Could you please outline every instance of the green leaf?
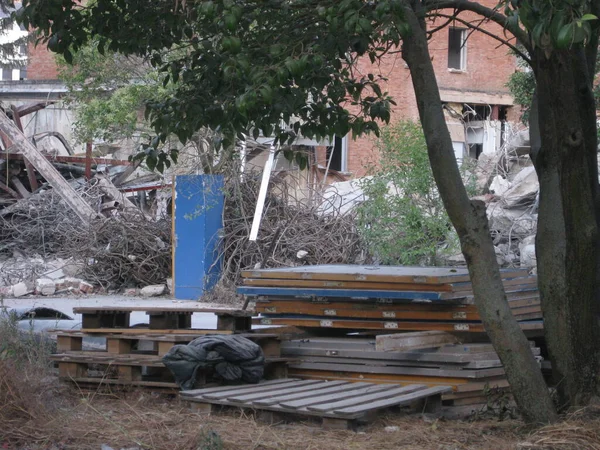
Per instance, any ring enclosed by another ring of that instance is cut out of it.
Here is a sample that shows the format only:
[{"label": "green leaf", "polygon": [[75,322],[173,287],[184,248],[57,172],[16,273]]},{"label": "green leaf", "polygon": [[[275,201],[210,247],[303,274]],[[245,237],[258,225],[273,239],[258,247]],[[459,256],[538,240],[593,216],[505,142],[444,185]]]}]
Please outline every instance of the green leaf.
[{"label": "green leaf", "polygon": [[586,21],[597,20],[598,18],[597,16],[588,13],[583,15],[580,20],[582,21]]},{"label": "green leaf", "polygon": [[572,44],[574,36],[574,23],[568,23],[561,28],[559,32],[557,37],[556,42],[558,48],[566,48]]}]

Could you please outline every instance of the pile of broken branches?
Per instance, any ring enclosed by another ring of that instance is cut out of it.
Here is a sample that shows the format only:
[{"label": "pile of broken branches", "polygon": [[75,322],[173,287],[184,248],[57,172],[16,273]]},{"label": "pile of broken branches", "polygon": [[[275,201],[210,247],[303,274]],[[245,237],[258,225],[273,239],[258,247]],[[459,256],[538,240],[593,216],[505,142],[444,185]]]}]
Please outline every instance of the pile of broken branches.
[{"label": "pile of broken branches", "polygon": [[320,264],[349,264],[363,262],[365,257],[365,247],[357,231],[353,214],[342,214],[338,209],[333,209],[326,214],[321,213],[321,196],[318,191],[305,188],[299,190],[291,172],[281,172],[270,182],[257,241],[248,241],[260,187],[260,178],[258,174],[246,173],[242,181],[238,173],[226,178],[225,193],[223,263],[223,282],[237,285],[240,280],[240,271],[245,269]]},{"label": "pile of broken branches", "polygon": [[[139,210],[128,209],[106,218],[96,218],[85,226],[54,190],[50,189],[20,201],[0,212],[0,254],[20,254],[26,257],[39,256],[45,259],[50,257],[69,258],[82,263],[82,277],[107,289],[131,285],[142,285],[162,283],[170,276],[171,259],[170,246],[170,221],[166,219],[155,221],[148,220]],[[76,192],[96,211],[100,212],[105,194],[100,185],[77,180]]]}]

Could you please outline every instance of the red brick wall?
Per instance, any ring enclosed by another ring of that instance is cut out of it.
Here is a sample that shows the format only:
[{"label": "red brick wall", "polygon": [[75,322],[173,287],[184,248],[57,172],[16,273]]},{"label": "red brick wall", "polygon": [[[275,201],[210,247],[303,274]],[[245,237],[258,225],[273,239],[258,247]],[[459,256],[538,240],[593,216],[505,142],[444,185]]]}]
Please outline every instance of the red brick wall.
[{"label": "red brick wall", "polygon": [[[473,92],[500,93],[509,93],[505,85],[510,75],[516,70],[516,58],[508,53],[508,48],[504,46],[498,47],[499,42],[483,33],[474,32],[468,38],[466,72],[454,73],[448,70],[448,28],[444,28],[435,34],[430,41],[429,48],[440,89],[448,89]],[[384,58],[379,67],[373,67],[367,59],[360,61],[360,72],[380,74],[389,79],[385,88],[398,104],[393,108],[392,122],[405,118],[418,119],[418,113],[410,74],[399,52]],[[377,155],[373,144],[374,136],[350,141],[348,148],[348,169],[355,177],[366,174],[365,161],[377,160]],[[503,36],[501,27],[491,23],[484,23],[482,28],[500,36]],[[459,16],[465,20],[475,20],[479,16],[465,12]],[[478,2],[493,7],[497,4],[497,0],[482,0]],[[509,120],[519,116],[513,112],[509,108]],[[430,29],[435,27],[437,23],[429,24]],[[460,23],[456,23],[455,27],[464,28]]]},{"label": "red brick wall", "polygon": [[29,44],[29,63],[27,69],[27,78],[33,80],[53,80],[57,79],[57,68],[55,60],[55,54],[49,51],[44,43],[40,43],[37,47],[33,44]]}]

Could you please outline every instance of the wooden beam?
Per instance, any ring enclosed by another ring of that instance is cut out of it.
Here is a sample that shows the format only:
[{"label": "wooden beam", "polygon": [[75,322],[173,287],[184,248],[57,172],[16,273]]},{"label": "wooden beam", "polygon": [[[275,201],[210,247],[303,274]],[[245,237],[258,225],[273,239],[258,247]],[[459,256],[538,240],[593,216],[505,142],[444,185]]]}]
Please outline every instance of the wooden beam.
[{"label": "wooden beam", "polygon": [[0,130],[6,134],[13,144],[23,156],[27,158],[38,171],[49,183],[84,223],[88,223],[92,218],[96,217],[96,213],[81,197],[53,166],[39,150],[34,146],[8,117],[5,113],[0,111]]},{"label": "wooden beam", "polygon": [[22,198],[29,198],[32,194],[27,190],[18,177],[15,176],[11,178],[11,182],[15,188]]},{"label": "wooden beam", "polygon": [[[38,185],[36,177],[34,168],[27,158],[24,157],[24,162],[27,173],[29,183],[31,192],[38,190]],[[24,132],[24,130],[18,110],[16,106],[12,104],[13,120],[18,129],[22,132]]]},{"label": "wooden beam", "polygon": [[37,103],[22,105],[17,108],[16,109],[20,117],[33,113],[45,108],[50,105],[56,103],[55,101],[46,101]]}]

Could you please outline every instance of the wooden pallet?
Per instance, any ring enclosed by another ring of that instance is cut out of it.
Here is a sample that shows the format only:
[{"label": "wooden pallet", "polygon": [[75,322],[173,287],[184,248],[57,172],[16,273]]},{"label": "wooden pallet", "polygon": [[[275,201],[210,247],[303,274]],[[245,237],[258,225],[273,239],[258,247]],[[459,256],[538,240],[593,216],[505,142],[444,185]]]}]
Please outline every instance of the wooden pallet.
[{"label": "wooden pallet", "polygon": [[[102,351],[90,352],[74,351],[60,354],[51,355],[50,359],[57,363],[59,368],[59,378],[69,381],[91,383],[95,380],[98,384],[105,383],[120,384],[124,385],[153,386],[147,382],[173,383],[162,387],[175,386],[173,377],[169,370],[165,367],[160,356],[137,353],[127,354],[112,354]],[[276,358],[265,358],[265,378],[286,378],[289,358],[274,357]],[[199,371],[196,382],[197,387],[204,385],[211,379],[211,373]]]},{"label": "wooden pallet", "polygon": [[286,379],[263,382],[255,385],[229,386],[180,392],[181,399],[191,402],[194,411],[210,415],[218,406],[227,406],[268,412],[273,421],[279,415],[320,417],[325,428],[347,429],[355,427],[358,422],[371,420],[376,413],[391,407],[419,404],[421,410],[432,411],[441,406],[441,395],[452,390],[447,386],[428,387],[423,385],[403,386],[357,382]]},{"label": "wooden pallet", "polygon": [[149,317],[149,329],[191,329],[192,313],[214,313],[217,317],[217,329],[235,332],[248,332],[251,328],[252,311],[193,307],[179,307],[175,308],[161,307],[81,307],[73,309],[74,314],[82,314],[82,329],[125,328],[130,327],[130,312],[139,311],[145,312]]},{"label": "wooden pallet", "polygon": [[[152,342],[155,354],[161,356],[165,354],[175,345],[185,345],[200,336],[196,334],[164,334],[159,330],[153,330],[135,328],[127,329],[130,333],[119,333],[114,329],[109,330],[103,329],[101,332],[90,334],[88,329],[84,331],[74,330],[65,330],[53,331],[57,339],[57,347],[59,352],[81,351],[84,338],[90,336],[106,338],[105,351],[112,354],[132,354],[138,343],[144,341]],[[277,334],[257,333],[245,333],[240,335],[260,345],[266,357],[277,357],[281,356],[280,339]]]}]

